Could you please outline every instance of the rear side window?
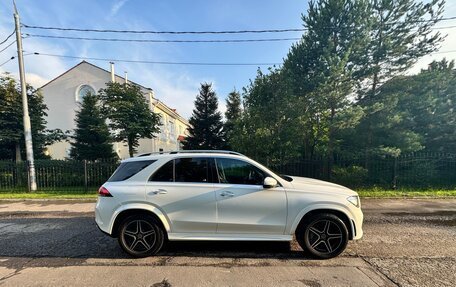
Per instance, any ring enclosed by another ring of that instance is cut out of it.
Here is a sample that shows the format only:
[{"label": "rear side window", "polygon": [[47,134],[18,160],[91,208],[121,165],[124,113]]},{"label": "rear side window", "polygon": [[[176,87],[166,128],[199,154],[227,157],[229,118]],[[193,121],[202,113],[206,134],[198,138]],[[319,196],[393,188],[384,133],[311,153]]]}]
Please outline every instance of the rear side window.
[{"label": "rear side window", "polygon": [[175,160],[175,182],[190,182],[205,183],[209,182],[209,173],[208,158],[181,158]]},{"label": "rear side window", "polygon": [[113,174],[108,180],[108,182],[113,182],[126,180],[126,179],[130,178],[148,166],[154,162],[156,161],[154,160],[144,160],[146,161],[141,161],[125,162],[120,165]]}]

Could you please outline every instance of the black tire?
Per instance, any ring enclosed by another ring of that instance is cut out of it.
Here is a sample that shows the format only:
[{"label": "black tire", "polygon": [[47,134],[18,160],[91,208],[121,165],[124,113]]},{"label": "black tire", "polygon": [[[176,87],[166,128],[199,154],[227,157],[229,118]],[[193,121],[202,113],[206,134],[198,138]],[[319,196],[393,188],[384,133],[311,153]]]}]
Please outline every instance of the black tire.
[{"label": "black tire", "polygon": [[119,226],[118,240],[120,245],[125,252],[134,257],[138,257],[138,258],[151,256],[157,253],[162,248],[164,241],[164,232],[161,226],[154,217],[147,215],[134,215],[125,219]]},{"label": "black tire", "polygon": [[312,216],[302,222],[298,227],[296,233],[296,239],[303,250],[308,252],[314,257],[322,259],[329,259],[337,256],[345,250],[348,242],[348,231],[346,226],[340,218],[333,214],[325,213],[321,213]]}]

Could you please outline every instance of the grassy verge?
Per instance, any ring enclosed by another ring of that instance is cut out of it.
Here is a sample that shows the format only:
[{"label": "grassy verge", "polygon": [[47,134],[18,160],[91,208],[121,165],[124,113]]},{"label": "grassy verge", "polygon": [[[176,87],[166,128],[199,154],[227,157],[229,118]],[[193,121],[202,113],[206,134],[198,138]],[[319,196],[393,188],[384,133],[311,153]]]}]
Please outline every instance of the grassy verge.
[{"label": "grassy verge", "polygon": [[3,199],[96,199],[97,195],[95,192],[86,193],[84,192],[59,191],[42,191],[30,193],[24,192],[16,192],[0,191],[0,200]]},{"label": "grassy verge", "polygon": [[422,198],[429,197],[456,197],[456,190],[437,190],[431,189],[417,190],[413,189],[407,190],[387,190],[376,188],[372,188],[368,189],[362,189],[356,190],[362,198],[408,198],[424,197]]}]

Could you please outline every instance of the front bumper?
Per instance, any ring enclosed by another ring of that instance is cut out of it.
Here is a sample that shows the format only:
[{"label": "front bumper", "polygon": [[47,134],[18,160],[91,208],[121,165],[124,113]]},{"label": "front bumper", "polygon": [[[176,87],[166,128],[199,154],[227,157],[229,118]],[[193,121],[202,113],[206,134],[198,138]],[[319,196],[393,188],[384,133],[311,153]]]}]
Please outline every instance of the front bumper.
[{"label": "front bumper", "polygon": [[351,239],[356,240],[362,239],[363,235],[363,228],[362,230],[364,216],[362,211],[361,208],[351,208],[352,217],[351,220],[353,238]]}]

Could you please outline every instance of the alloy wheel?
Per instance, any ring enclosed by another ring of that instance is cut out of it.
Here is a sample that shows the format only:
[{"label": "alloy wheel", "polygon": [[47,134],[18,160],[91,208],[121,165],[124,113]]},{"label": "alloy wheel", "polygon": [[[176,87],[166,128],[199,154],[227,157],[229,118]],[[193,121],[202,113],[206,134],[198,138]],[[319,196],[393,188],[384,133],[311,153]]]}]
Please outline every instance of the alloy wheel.
[{"label": "alloy wheel", "polygon": [[339,248],[342,244],[344,240],[342,231],[340,227],[335,223],[330,220],[318,220],[308,227],[308,232],[307,234],[310,247],[316,251],[323,254],[329,254],[333,252]]},{"label": "alloy wheel", "polygon": [[154,246],[157,239],[157,235],[153,225],[146,221],[137,219],[139,220],[134,220],[128,223],[122,235],[125,243],[125,247],[129,249],[131,252],[138,253],[146,253],[151,250]]}]

